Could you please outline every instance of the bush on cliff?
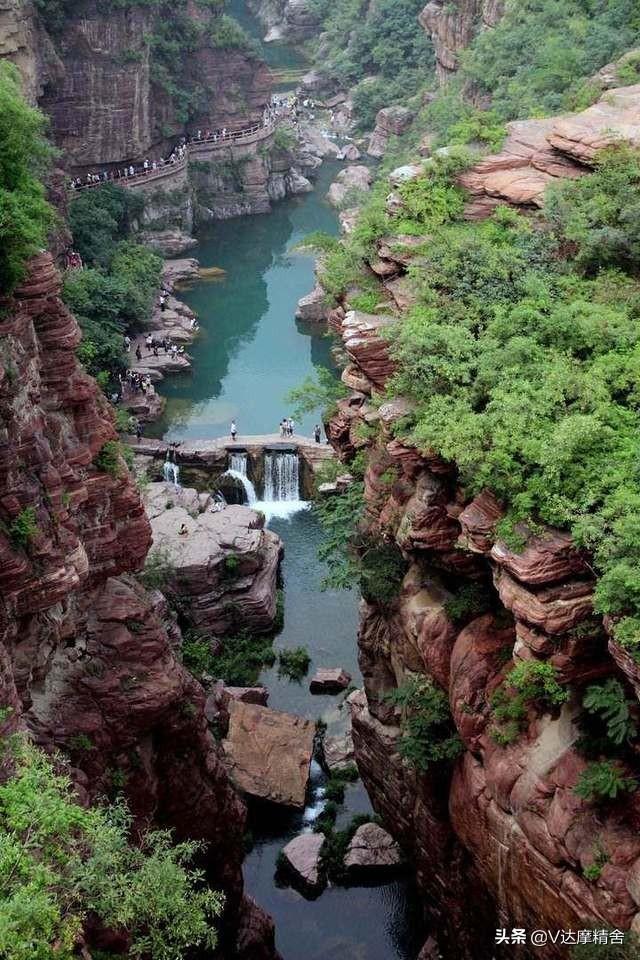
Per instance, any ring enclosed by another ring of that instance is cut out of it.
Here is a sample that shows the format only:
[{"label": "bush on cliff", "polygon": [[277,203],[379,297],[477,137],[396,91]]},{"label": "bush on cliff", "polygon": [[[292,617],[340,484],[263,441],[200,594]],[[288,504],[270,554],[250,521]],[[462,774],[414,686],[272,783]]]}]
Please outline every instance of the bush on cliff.
[{"label": "bush on cliff", "polygon": [[480,32],[462,59],[464,79],[473,82],[481,93],[489,94],[494,108],[502,119],[545,115],[586,106],[593,99],[596,88],[588,84],[588,78],[600,68],[640,42],[640,10],[634,0],[520,0],[507,3],[504,16],[494,29]]},{"label": "bush on cliff", "polygon": [[189,866],[199,847],[193,843],[173,844],[168,831],[145,831],[136,847],[131,842],[132,818],[123,802],[106,807],[81,807],[76,800],[68,777],[54,768],[53,763],[34,747],[16,738],[11,744],[15,774],[0,787],[0,955],[13,960],[68,960],[76,956],[86,917],[91,913],[104,927],[123,933],[130,944],[129,954],[157,960],[180,960],[191,947],[213,948],[216,939],[213,922],[222,910],[223,898],[205,886],[202,873]]},{"label": "bush on cliff", "polygon": [[456,731],[451,714],[447,695],[430,680],[424,677],[413,676],[388,696],[388,701],[400,708],[400,722],[402,734],[399,745],[400,755],[419,771],[426,772],[433,763],[455,760],[463,750],[463,745]]},{"label": "bush on cliff", "polygon": [[[509,210],[499,210],[486,222],[474,224],[454,220],[429,226],[429,243],[410,272],[419,301],[398,327],[392,351],[399,366],[388,393],[408,397],[416,406],[411,424],[398,427],[418,449],[432,449],[456,464],[469,497],[488,487],[509,506],[507,526],[522,521],[570,528],[577,542],[592,551],[599,576],[596,594],[597,610],[622,619],[615,631],[620,642],[640,650],[640,537],[636,531],[640,504],[640,404],[638,391],[640,344],[640,258],[635,210],[640,200],[640,160],[636,152],[621,147],[605,151],[592,175],[556,187],[548,199],[547,216],[535,223]],[[390,219],[385,230],[393,232],[399,221]]]},{"label": "bush on cliff", "polygon": [[52,211],[46,200],[41,180],[52,152],[44,136],[45,120],[41,113],[27,105],[21,93],[19,73],[13,65],[7,62],[0,62],[0,296],[9,295],[23,277],[27,260],[45,246],[48,232],[53,220]]},{"label": "bush on cliff", "polygon": [[377,110],[416,92],[433,73],[434,57],[431,42],[416,20],[424,5],[423,0],[378,0],[374,3],[351,0],[337,3],[332,0],[312,0],[312,5],[321,20],[321,39],[325,72],[346,87],[358,83],[354,96],[359,124],[363,127],[372,127]]},{"label": "bush on cliff", "polygon": [[78,320],[84,336],[77,353],[88,371],[95,377],[105,371],[109,379],[126,367],[126,357],[123,351],[123,335],[140,327],[149,317],[160,282],[162,262],[157,255],[143,247],[127,242],[120,242],[111,252],[108,268],[86,267],[82,270],[69,270],[65,275],[63,290],[64,300]]}]

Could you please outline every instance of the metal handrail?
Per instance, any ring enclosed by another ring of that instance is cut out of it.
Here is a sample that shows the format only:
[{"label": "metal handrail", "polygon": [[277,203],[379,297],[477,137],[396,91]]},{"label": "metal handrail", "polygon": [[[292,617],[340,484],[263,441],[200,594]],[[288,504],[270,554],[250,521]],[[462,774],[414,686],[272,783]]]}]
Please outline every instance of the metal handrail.
[{"label": "metal handrail", "polygon": [[78,186],[72,187],[73,191],[78,191],[100,187],[106,183],[113,183],[124,187],[133,186],[169,176],[183,170],[188,162],[190,149],[206,146],[216,149],[227,145],[245,141],[259,132],[263,133],[265,137],[271,135],[275,130],[276,124],[272,122],[268,124],[258,123],[238,131],[228,131],[223,135],[217,134],[192,140],[185,145],[186,149],[185,156],[181,159],[173,162],[167,161],[161,167],[151,168],[137,172],[130,176],[114,178],[87,183],[82,183]]}]

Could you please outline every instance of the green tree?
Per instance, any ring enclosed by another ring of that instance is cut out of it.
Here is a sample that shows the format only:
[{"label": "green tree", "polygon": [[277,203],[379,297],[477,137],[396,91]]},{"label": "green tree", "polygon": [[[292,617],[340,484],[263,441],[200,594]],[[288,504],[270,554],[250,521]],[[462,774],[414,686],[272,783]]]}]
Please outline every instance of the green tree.
[{"label": "green tree", "polygon": [[189,866],[199,846],[192,843],[173,844],[169,831],[146,831],[137,847],[130,843],[132,819],[123,802],[107,807],[81,807],[74,798],[69,777],[56,771],[51,761],[27,742],[13,741],[14,776],[0,787],[0,955],[10,960],[73,960],[87,913],[94,913],[105,927],[126,932],[131,942],[130,955],[158,960],[180,960],[192,946],[214,947],[216,938],[213,922],[222,910],[223,897],[205,887],[203,874]]},{"label": "green tree", "polygon": [[44,189],[41,181],[46,172],[52,151],[44,136],[45,121],[41,113],[27,105],[21,93],[18,70],[11,64],[3,60],[0,64],[0,296],[9,295],[24,276],[26,261],[46,245],[47,235],[53,219],[51,208],[45,200]]}]

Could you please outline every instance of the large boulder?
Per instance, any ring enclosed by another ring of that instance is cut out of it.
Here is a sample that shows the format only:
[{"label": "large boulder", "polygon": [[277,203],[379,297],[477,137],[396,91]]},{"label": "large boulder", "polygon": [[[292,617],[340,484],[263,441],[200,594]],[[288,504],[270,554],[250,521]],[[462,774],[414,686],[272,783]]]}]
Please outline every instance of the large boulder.
[{"label": "large boulder", "polygon": [[296,319],[306,322],[310,322],[317,323],[326,321],[329,309],[325,292],[320,285],[316,285],[311,293],[302,297],[298,302],[296,313]]},{"label": "large boulder", "polygon": [[344,861],[344,865],[348,873],[353,876],[374,875],[396,871],[403,863],[402,853],[398,845],[391,835],[381,827],[374,823],[367,823],[360,826],[356,831],[349,845]]},{"label": "large boulder", "polygon": [[408,128],[413,120],[413,114],[407,108],[400,106],[391,106],[380,110],[377,115],[375,127],[371,136],[367,152],[371,156],[378,158],[385,154],[391,137],[402,135]]},{"label": "large boulder", "polygon": [[257,798],[301,809],[304,808],[315,734],[314,721],[230,698],[228,705],[229,723],[227,738],[223,743],[227,764],[232,780],[241,791]]},{"label": "large boulder", "polygon": [[336,207],[342,207],[353,192],[369,192],[373,179],[372,171],[365,165],[355,165],[342,170],[331,185],[327,195],[329,202]]},{"label": "large boulder", "polygon": [[264,516],[244,506],[231,505],[219,512],[197,513],[176,500],[185,494],[168,488],[165,503],[174,503],[170,508],[157,512],[155,506],[149,509],[153,538],[152,559],[155,552],[159,560],[166,561],[170,580],[169,589],[185,602],[185,614],[194,627],[219,635],[231,630],[244,629],[254,632],[266,632],[272,628],[276,614],[277,573],[282,553],[282,544],[278,536],[264,527]]},{"label": "large boulder", "polygon": [[321,868],[321,853],[325,838],[323,834],[317,833],[306,833],[298,836],[288,843],[281,852],[287,871],[291,874],[295,884],[301,888],[302,892],[308,895],[318,895],[325,886],[326,880]]}]

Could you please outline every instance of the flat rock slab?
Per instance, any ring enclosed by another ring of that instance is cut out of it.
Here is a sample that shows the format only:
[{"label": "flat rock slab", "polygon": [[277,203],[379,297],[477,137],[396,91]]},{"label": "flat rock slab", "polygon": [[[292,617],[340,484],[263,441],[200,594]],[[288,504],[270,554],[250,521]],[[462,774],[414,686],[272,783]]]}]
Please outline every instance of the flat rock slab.
[{"label": "flat rock slab", "polygon": [[341,668],[319,668],[310,682],[310,690],[314,693],[325,693],[338,692],[347,688],[351,681],[351,675]]},{"label": "flat rock slab", "polygon": [[402,853],[398,845],[391,835],[381,827],[374,823],[366,823],[358,828],[349,845],[344,862],[345,867],[351,875],[376,874],[395,871],[402,865],[403,861]]},{"label": "flat rock slab", "polygon": [[325,838],[323,834],[315,833],[305,833],[295,838],[284,847],[282,854],[286,862],[286,867],[291,874],[296,886],[300,887],[303,893],[307,894],[316,895],[324,888],[326,881],[321,870],[321,853]]},{"label": "flat rock slab", "polygon": [[229,732],[223,746],[230,775],[238,788],[250,796],[301,809],[304,808],[315,734],[315,723],[305,718],[273,710],[259,705],[230,700],[228,705],[229,715]]}]

